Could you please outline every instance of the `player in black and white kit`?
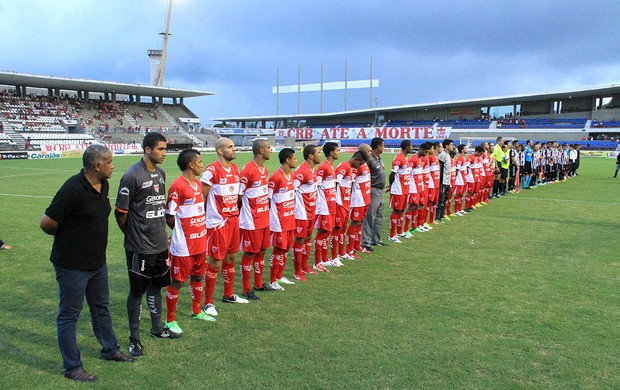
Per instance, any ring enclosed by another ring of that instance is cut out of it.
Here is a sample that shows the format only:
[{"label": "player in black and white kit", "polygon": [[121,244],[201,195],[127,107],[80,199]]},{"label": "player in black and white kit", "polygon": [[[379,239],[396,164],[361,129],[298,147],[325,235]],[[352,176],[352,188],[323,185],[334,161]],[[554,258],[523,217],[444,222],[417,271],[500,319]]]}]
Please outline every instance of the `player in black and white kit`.
[{"label": "player in black and white kit", "polygon": [[115,217],[120,228],[125,235],[124,244],[126,255],[130,288],[127,305],[130,333],[129,353],[134,356],[143,356],[143,348],[140,342],[139,327],[142,296],[146,293],[151,319],[151,336],[158,338],[177,338],[181,336],[168,330],[162,322],[162,301],[161,288],[170,285],[170,274],[165,216],[166,199],[165,172],[156,165],[163,163],[166,153],[166,138],[160,133],[153,132],[145,134],[142,145],[145,154],[140,161],[131,166],[121,179],[116,204]]}]

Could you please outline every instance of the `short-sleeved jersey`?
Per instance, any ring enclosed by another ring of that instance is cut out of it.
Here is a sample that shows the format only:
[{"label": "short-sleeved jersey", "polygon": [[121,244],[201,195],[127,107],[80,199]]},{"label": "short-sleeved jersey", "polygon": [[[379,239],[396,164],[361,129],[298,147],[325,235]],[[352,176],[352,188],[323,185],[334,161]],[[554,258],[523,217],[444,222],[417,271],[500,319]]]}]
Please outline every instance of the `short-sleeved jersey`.
[{"label": "short-sleeved jersey", "polygon": [[294,176],[295,198],[295,218],[301,220],[313,220],[316,214],[317,194],[317,176],[316,169],[310,167],[308,163],[304,161],[295,171]]},{"label": "short-sleeved jersey", "polygon": [[429,165],[431,176],[433,182],[434,188],[439,188],[440,172],[440,166],[438,158],[433,154],[432,153],[429,157]]},{"label": "short-sleeved jersey", "polygon": [[410,179],[410,173],[411,169],[407,159],[404,153],[400,152],[394,158],[392,162],[392,171],[394,174],[394,179],[390,189],[390,193],[396,195],[409,195]]},{"label": "short-sleeved jersey", "polygon": [[457,171],[456,174],[456,179],[455,183],[457,186],[461,186],[465,185],[466,181],[467,171],[467,165],[465,156],[463,154],[459,154],[455,160],[455,167]]},{"label": "short-sleeved jersey", "polygon": [[239,194],[242,198],[242,205],[239,218],[239,227],[246,230],[263,229],[269,227],[269,209],[268,182],[268,171],[266,167],[261,168],[253,161],[245,165],[240,174],[240,181]]},{"label": "short-sleeved jersey", "polygon": [[270,211],[270,231],[277,232],[289,231],[295,229],[295,191],[292,171],[287,178],[281,167],[273,173],[268,182],[268,194],[271,200]]},{"label": "short-sleeved jersey", "polygon": [[347,160],[338,165],[335,171],[336,177],[337,186],[336,197],[336,201],[337,205],[343,208],[348,212],[350,209],[351,197],[351,193],[352,183],[354,179],[353,173],[353,169],[350,164],[351,163]]},{"label": "short-sleeved jersey", "polygon": [[468,167],[468,172],[466,178],[468,183],[472,183],[479,182],[479,172],[478,161],[479,157],[476,156],[472,153],[467,157],[466,164]]},{"label": "short-sleeved jersey", "polygon": [[206,252],[206,219],[204,205],[204,199],[201,183],[196,178],[191,185],[184,177],[179,177],[171,184],[168,194],[166,214],[176,217],[171,239],[170,248],[170,253],[175,256],[184,257],[196,255]]},{"label": "short-sleeved jersey", "polygon": [[210,186],[206,201],[206,222],[207,228],[215,228],[226,222],[227,218],[239,216],[239,211],[237,202],[238,198],[240,178],[238,167],[232,163],[228,169],[224,168],[219,160],[207,166],[201,177],[201,182]]},{"label": "short-sleeved jersey", "polygon": [[486,152],[481,155],[481,161],[482,165],[481,172],[481,176],[488,176],[489,169],[490,157],[488,153]]},{"label": "short-sleeved jersey", "polygon": [[422,172],[426,189],[436,188],[434,186],[434,184],[430,171],[430,163],[429,156],[425,156],[420,158],[420,163],[422,167]]},{"label": "short-sleeved jersey", "polygon": [[143,159],[131,166],[121,179],[115,207],[119,211],[127,214],[124,244],[126,250],[142,254],[151,254],[160,253],[167,250],[168,240],[165,218],[166,197],[165,180],[165,173],[159,166],[153,171],[148,170]]},{"label": "short-sleeved jersey", "polygon": [[451,162],[450,171],[450,185],[453,189],[455,187],[456,183],[457,173],[456,160],[451,156],[449,156]]},{"label": "short-sleeved jersey", "polygon": [[415,153],[413,156],[409,158],[408,163],[410,167],[411,171],[411,179],[410,192],[414,193],[419,189],[424,191],[425,186],[424,181],[424,177],[423,173],[424,163],[422,159]]},{"label": "short-sleeved jersey", "polygon": [[371,182],[370,171],[367,164],[362,164],[359,168],[355,169],[355,174],[354,180],[352,185],[351,196],[351,207],[362,207],[366,206],[370,204],[370,200]]},{"label": "short-sleeved jersey", "polygon": [[316,215],[335,215],[336,209],[336,179],[333,166],[328,160],[325,160],[319,167],[317,171],[317,198]]}]

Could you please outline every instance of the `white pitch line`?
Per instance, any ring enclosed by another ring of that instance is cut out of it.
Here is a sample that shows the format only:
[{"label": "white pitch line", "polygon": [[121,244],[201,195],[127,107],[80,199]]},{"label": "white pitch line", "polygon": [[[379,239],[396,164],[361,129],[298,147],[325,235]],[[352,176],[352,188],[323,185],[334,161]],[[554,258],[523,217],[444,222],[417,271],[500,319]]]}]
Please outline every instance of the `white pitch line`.
[{"label": "white pitch line", "polygon": [[32,195],[16,194],[12,194],[0,193],[0,196],[16,197],[33,198],[45,198],[49,199],[54,198],[51,196],[42,196]]},{"label": "white pitch line", "polygon": [[0,179],[16,177],[30,176],[37,175],[48,174],[48,172],[40,172],[38,173],[22,174],[10,175],[4,176],[0,176]]}]

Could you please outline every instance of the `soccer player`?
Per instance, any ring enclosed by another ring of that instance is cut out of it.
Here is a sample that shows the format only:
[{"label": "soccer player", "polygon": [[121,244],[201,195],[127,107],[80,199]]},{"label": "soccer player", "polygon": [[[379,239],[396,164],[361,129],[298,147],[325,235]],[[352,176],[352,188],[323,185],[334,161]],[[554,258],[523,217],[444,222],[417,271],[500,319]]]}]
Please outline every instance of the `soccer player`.
[{"label": "soccer player", "polygon": [[443,145],[439,142],[434,142],[433,145],[432,152],[429,156],[429,163],[432,186],[429,186],[429,213],[428,224],[438,224],[440,223],[434,220],[439,199],[440,185],[440,165],[438,157],[443,151]]},{"label": "soccer player", "polygon": [[332,261],[329,257],[329,244],[332,231],[334,227],[336,210],[336,179],[334,171],[334,161],[339,158],[339,149],[338,144],[331,142],[325,142],[322,149],[326,158],[317,170],[317,202],[316,209],[317,219],[316,221],[317,233],[315,237],[314,258],[314,269],[318,270],[318,265],[329,266],[341,266],[344,264],[336,258]]},{"label": "soccer player", "polygon": [[332,259],[353,259],[346,253],[345,244],[345,235],[344,231],[347,226],[349,221],[351,197],[351,190],[354,177],[354,171],[367,161],[368,157],[365,153],[358,151],[349,159],[339,164],[335,171],[337,187],[336,192],[336,211],[335,226],[332,235]]},{"label": "soccer player", "polygon": [[458,155],[455,160],[456,174],[455,186],[454,199],[454,214],[458,216],[463,216],[465,213],[462,208],[463,204],[463,197],[465,194],[466,186],[467,166],[466,162],[467,146],[466,144],[462,144],[457,147]]},{"label": "soccer player", "polygon": [[167,140],[161,133],[150,132],[145,135],[142,144],[144,153],[142,159],[130,167],[121,179],[116,204],[115,216],[118,225],[125,236],[124,242],[128,270],[130,290],[128,295],[127,306],[130,334],[129,352],[133,356],[143,356],[143,351],[139,331],[142,296],[146,293],[151,320],[151,337],[177,339],[182,335],[171,331],[161,322],[162,308],[161,288],[166,287],[170,284],[170,270],[168,262],[168,236],[166,228],[165,208],[166,204],[165,173],[158,165],[163,163],[166,155]]},{"label": "soccer player", "polygon": [[433,229],[427,221],[429,210],[429,204],[431,189],[434,185],[430,169],[430,160],[429,156],[433,154],[433,143],[428,142],[427,151],[424,156],[420,157],[420,165],[422,168],[422,175],[424,182],[424,190],[423,194],[420,194],[420,202],[424,202],[418,205],[419,209],[418,214],[418,227],[422,227],[427,231]]},{"label": "soccer player", "polygon": [[[270,234],[268,183],[268,171],[264,164],[269,160],[272,152],[269,142],[264,139],[255,139],[252,144],[253,160],[244,166],[240,174],[240,183],[238,204],[240,208],[239,224],[243,254],[241,258],[241,267],[243,291],[243,297],[249,300],[259,300],[253,291],[265,291],[262,280],[265,252],[269,246]],[[251,288],[252,267],[254,271],[254,289]],[[281,286],[275,290],[282,290]]]},{"label": "soccer player", "polygon": [[[317,274],[308,265],[309,258],[311,250],[311,240],[316,218],[317,188],[317,175],[315,166],[321,162],[321,148],[315,145],[306,145],[303,150],[304,162],[298,166],[294,173],[295,201],[295,237],[293,245],[294,256],[295,274],[300,275],[301,273],[312,274]],[[317,268],[321,272],[329,272],[321,263]]]},{"label": "soccer player", "polygon": [[[359,168],[355,169],[351,192],[350,221],[347,231],[348,241],[346,251],[350,257],[357,259],[361,257],[355,252],[369,253],[370,251],[361,247],[361,232],[364,220],[368,212],[371,198],[371,176],[369,168],[366,164],[361,164]],[[360,144],[357,150],[365,154],[367,161],[370,156],[371,148],[369,144]]]},{"label": "soccer player", "polygon": [[[277,290],[280,282],[284,284],[289,284],[294,283],[285,278],[283,274],[286,264],[287,254],[294,241],[295,221],[295,194],[294,179],[292,171],[298,163],[294,148],[285,148],[280,151],[278,156],[281,166],[273,173],[268,182],[268,193],[270,200],[270,220],[271,242],[273,247],[273,251],[270,260],[270,287]],[[303,272],[298,273],[294,272],[295,279],[305,281],[307,280]]]},{"label": "soccer player", "polygon": [[408,163],[411,169],[410,188],[410,193],[408,203],[408,208],[405,217],[405,229],[409,228],[410,223],[412,228],[408,232],[425,232],[429,230],[423,224],[422,216],[424,207],[427,203],[427,193],[423,170],[426,156],[430,152],[432,145],[430,142],[424,142],[413,156],[409,158]]},{"label": "soccer player", "polygon": [[206,231],[204,200],[201,183],[197,178],[203,171],[202,157],[196,149],[186,149],[181,152],[177,159],[177,164],[182,172],[181,176],[175,180],[169,188],[166,211],[166,221],[172,232],[170,245],[171,283],[167,288],[166,295],[167,318],[166,325],[172,332],[180,334],[184,332],[178,324],[175,314],[180,290],[189,277],[190,295],[192,299],[192,310],[193,318],[198,320],[215,321],[215,319],[204,312],[201,307],[203,288],[203,277],[206,267]]},{"label": "soccer player", "polygon": [[223,303],[249,303],[247,299],[240,297],[234,292],[235,260],[240,247],[240,242],[238,198],[240,182],[240,173],[237,167],[233,162],[236,153],[234,143],[230,138],[222,137],[216,141],[215,145],[217,160],[208,166],[203,172],[200,180],[205,198],[207,237],[206,245],[207,249],[207,269],[205,275],[205,288],[204,309],[205,313],[211,316],[217,316],[218,312],[214,304],[213,295],[219,270],[221,269],[224,282],[224,294],[222,299]]},{"label": "soccer player", "polygon": [[439,200],[436,208],[437,210],[437,220],[442,223],[444,219],[448,221],[451,219],[445,214],[446,210],[446,206],[449,202],[449,197],[451,190],[451,168],[452,160],[450,155],[454,150],[454,145],[452,139],[444,139],[442,143],[442,152],[437,156],[440,166],[440,182]]},{"label": "soccer player", "polygon": [[409,238],[413,237],[409,231],[403,233],[403,214],[407,205],[410,183],[410,168],[408,162],[407,155],[412,152],[412,144],[410,140],[403,140],[401,143],[401,152],[396,155],[392,162],[392,169],[388,178],[390,198],[390,206],[392,210],[390,217],[390,232],[388,240],[397,243],[401,242],[399,237],[404,237]]},{"label": "soccer player", "polygon": [[472,152],[466,159],[467,174],[466,178],[465,211],[470,212],[475,209],[477,196],[479,191],[480,183],[480,170],[482,165],[480,156],[484,152],[484,148],[481,146],[476,146],[473,154]]}]

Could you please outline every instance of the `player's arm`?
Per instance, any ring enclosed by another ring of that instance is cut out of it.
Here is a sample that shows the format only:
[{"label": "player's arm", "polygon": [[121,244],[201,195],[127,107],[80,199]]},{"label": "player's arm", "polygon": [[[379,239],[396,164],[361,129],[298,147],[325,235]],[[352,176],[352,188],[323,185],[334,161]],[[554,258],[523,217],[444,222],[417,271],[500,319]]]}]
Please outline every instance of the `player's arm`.
[{"label": "player's arm", "polygon": [[55,235],[59,226],[59,223],[45,214],[44,213],[40,221],[40,228],[47,234],[51,235]]},{"label": "player's arm", "polygon": [[173,215],[166,214],[166,221],[167,225],[170,229],[174,229],[175,223],[175,216]]},{"label": "player's arm", "polygon": [[126,234],[126,229],[127,211],[121,210],[117,208],[116,208],[114,213],[117,224],[122,232]]}]

